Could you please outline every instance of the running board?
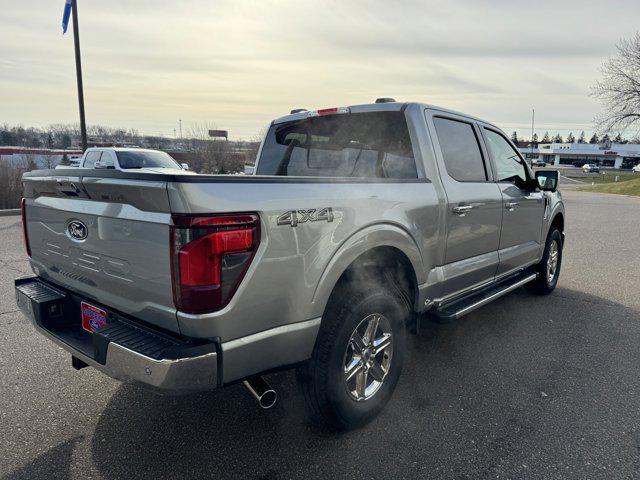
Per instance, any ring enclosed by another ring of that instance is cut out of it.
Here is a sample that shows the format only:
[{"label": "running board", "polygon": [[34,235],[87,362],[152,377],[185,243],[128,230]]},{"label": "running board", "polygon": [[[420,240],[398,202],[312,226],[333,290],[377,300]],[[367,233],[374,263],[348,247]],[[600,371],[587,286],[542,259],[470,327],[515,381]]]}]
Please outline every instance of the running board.
[{"label": "running board", "polygon": [[480,291],[452,302],[444,304],[435,309],[432,314],[436,320],[443,323],[455,320],[491,302],[536,279],[538,274],[536,273],[525,272],[500,282]]}]

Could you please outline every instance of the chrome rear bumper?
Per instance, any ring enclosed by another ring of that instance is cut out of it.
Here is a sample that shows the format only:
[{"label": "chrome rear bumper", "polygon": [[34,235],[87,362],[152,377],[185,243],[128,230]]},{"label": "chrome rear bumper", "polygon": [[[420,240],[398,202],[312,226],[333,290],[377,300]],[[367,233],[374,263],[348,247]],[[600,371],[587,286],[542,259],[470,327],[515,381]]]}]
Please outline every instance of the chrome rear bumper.
[{"label": "chrome rear bumper", "polygon": [[[214,342],[192,344],[189,340],[174,339],[122,321],[114,316],[114,321],[122,323],[117,335],[108,329],[100,329],[94,334],[82,330],[79,311],[79,298],[33,277],[14,281],[17,305],[38,331],[83,362],[118,380],[140,382],[158,391],[169,393],[186,393],[213,389],[219,386],[218,369],[219,345]],[[128,339],[122,341],[117,338]]]}]

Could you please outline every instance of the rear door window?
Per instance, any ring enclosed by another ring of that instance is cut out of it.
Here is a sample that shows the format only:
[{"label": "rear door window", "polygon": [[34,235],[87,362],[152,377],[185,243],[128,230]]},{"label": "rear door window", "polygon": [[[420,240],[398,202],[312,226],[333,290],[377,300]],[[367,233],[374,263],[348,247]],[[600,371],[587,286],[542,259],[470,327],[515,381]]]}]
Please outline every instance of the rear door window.
[{"label": "rear door window", "polygon": [[487,180],[487,172],[478,141],[473,125],[466,122],[440,117],[433,117],[434,124],[448,175],[459,182],[483,182]]},{"label": "rear door window", "polygon": [[418,177],[414,155],[406,120],[403,112],[373,112],[369,113],[338,114],[312,117],[270,126],[258,164],[256,174],[261,175],[372,178],[405,179]]}]

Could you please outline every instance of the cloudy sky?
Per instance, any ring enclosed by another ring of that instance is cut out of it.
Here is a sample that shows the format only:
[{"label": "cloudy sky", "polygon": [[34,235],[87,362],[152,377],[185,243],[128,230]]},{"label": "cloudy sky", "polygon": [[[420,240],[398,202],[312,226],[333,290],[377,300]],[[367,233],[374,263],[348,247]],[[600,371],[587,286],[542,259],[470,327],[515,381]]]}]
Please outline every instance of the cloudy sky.
[{"label": "cloudy sky", "polygon": [[[427,0],[254,1],[186,0],[78,0],[88,123],[135,128],[144,133],[172,135],[181,118],[185,134],[192,124],[215,124],[236,138],[253,136],[272,119],[296,107],[315,108],[371,102],[375,97],[390,96],[403,101],[418,100],[463,111],[494,121],[507,131],[529,132],[532,106],[536,109],[536,131],[541,135],[546,130],[563,133],[591,130],[591,121],[601,108],[588,94],[603,61],[615,52],[615,43],[639,30],[640,5],[639,1],[551,1],[455,0],[446,2]],[[0,123],[43,126],[52,123],[78,122],[72,32],[62,37],[60,22],[65,0],[0,0]]]}]

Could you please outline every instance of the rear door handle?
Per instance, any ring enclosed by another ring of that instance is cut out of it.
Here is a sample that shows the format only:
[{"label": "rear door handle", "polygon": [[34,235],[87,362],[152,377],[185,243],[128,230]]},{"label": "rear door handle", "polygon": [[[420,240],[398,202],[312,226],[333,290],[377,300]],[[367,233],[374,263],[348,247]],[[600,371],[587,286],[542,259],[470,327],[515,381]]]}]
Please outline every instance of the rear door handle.
[{"label": "rear door handle", "polygon": [[461,205],[459,206],[453,207],[452,210],[455,214],[462,216],[466,215],[466,213],[473,209],[473,205]]},{"label": "rear door handle", "polygon": [[520,204],[517,202],[506,202],[505,204],[505,208],[511,211],[512,211]]}]

